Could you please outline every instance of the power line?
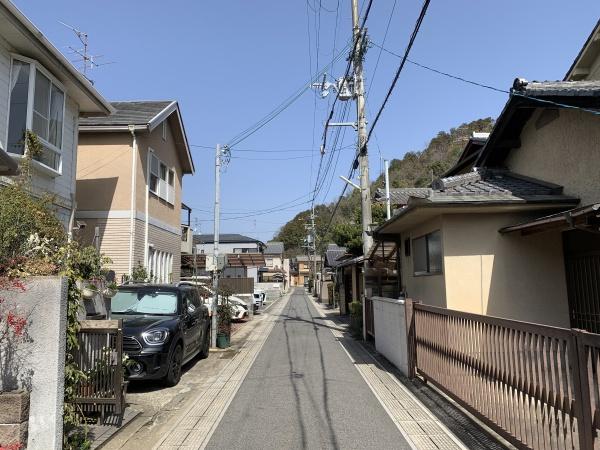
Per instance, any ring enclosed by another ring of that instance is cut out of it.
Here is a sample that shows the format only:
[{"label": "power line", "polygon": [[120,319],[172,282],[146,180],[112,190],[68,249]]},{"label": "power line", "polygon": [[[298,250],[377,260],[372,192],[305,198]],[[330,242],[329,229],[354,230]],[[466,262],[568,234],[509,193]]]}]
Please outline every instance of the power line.
[{"label": "power line", "polygon": [[407,59],[423,21],[429,5],[430,0],[425,0],[421,9],[420,14],[416,22],[404,55],[390,87],[380,108],[370,128],[365,145],[369,140],[386,105],[393,91],[406,62]]},{"label": "power line", "polygon": [[332,61],[325,66],[316,74],[314,78],[310,80],[281,103],[270,112],[254,124],[236,135],[228,142],[227,146],[231,148],[238,144],[252,135],[267,124],[284,111],[300,98],[304,92],[311,88],[313,82],[317,80],[339,59],[343,56],[345,50],[349,47],[349,42]]},{"label": "power line", "polygon": [[370,92],[372,85],[374,81],[377,70],[380,60],[383,49],[383,44],[384,46],[388,34],[391,22],[396,8],[397,0],[394,1],[386,27],[382,42],[382,46],[378,54],[375,66],[367,92],[367,97]]},{"label": "power line", "polygon": [[[500,88],[487,84],[478,82],[456,75],[431,67],[407,58],[406,61],[416,66],[440,75],[459,81],[489,90],[500,93],[512,95],[563,108],[578,110],[596,115],[600,115],[600,111],[592,109],[571,105],[524,94],[514,90],[509,90]],[[402,59],[402,56],[387,49],[383,48],[383,51]],[[372,42],[373,45],[380,47],[380,45]]]},{"label": "power line", "polygon": [[[327,139],[327,133],[329,125],[334,113],[334,109],[338,99],[339,99],[340,91],[338,91],[331,107],[331,109],[325,124],[322,146],[325,148]],[[344,76],[342,77],[345,81],[349,74],[353,59],[354,59],[359,40],[357,39],[353,39],[354,41],[351,54],[350,54]],[[363,19],[360,26],[359,32],[356,36],[362,37],[363,35],[364,27],[369,15],[371,8],[373,0],[369,0]]]}]

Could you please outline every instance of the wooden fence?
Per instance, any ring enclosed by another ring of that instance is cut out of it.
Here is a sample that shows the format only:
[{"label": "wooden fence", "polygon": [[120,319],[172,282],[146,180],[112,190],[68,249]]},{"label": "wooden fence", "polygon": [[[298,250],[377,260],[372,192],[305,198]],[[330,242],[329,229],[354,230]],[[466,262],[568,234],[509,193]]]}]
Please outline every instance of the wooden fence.
[{"label": "wooden fence", "polygon": [[254,278],[219,278],[219,287],[224,290],[228,290],[230,294],[252,294],[254,291]]},{"label": "wooden fence", "polygon": [[472,314],[419,304],[414,304],[408,329],[414,330],[411,336],[414,368],[417,373],[447,394],[518,448],[545,449],[571,449],[588,450],[600,448],[598,433],[600,426],[600,390],[599,381],[600,359],[600,335],[579,331]]},{"label": "wooden fence", "polygon": [[124,410],[126,384],[123,380],[123,336],[121,320],[88,320],[80,322],[80,330],[78,334],[79,348],[74,356],[75,361],[86,375],[87,379],[79,384],[75,400],[85,414],[94,413],[99,413],[102,420],[108,412],[120,415]]}]

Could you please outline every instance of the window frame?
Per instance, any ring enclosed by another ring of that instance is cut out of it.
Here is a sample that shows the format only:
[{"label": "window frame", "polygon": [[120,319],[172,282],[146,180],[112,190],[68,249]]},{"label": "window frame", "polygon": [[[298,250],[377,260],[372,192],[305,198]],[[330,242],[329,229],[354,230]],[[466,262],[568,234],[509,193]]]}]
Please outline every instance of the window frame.
[{"label": "window frame", "polygon": [[[176,172],[175,167],[170,166],[157,156],[153,149],[149,148],[149,155],[147,163],[147,188],[150,193],[174,206],[175,204],[175,184]],[[152,190],[152,176],[155,176],[157,180],[156,185],[156,190]],[[157,171],[153,172],[152,163],[155,158],[157,165]],[[173,176],[173,185],[169,185],[169,177],[172,172]],[[165,171],[165,177],[162,178],[160,169],[164,167]]]},{"label": "window frame", "polygon": [[[431,276],[443,274],[443,266],[444,262],[441,229],[437,229],[425,234],[410,238],[411,254],[413,269],[413,276],[417,277],[422,276]],[[437,233],[439,234],[440,246],[440,253],[439,270],[431,271],[431,253],[429,244],[430,240],[430,237]],[[420,239],[425,239],[425,253],[426,271],[419,271],[415,270],[415,259],[417,250],[419,246],[415,245],[415,241]]]},{"label": "window frame", "polygon": [[[58,156],[58,161],[57,168],[52,167],[39,160],[33,159],[35,166],[52,176],[58,176],[62,175],[63,163],[63,152],[65,133],[65,122],[68,92],[64,85],[43,66],[39,61],[14,53],[10,53],[8,107],[6,123],[6,143],[7,151],[12,157],[20,159],[24,157],[26,149],[24,147],[24,154],[15,153],[10,151],[8,147],[8,137],[10,122],[10,109],[12,94],[10,87],[12,83],[14,60],[30,65],[28,84],[28,89],[27,108],[25,124],[26,130],[33,132],[33,123],[36,75],[39,72],[50,81],[49,94],[49,109],[51,106],[52,86],[57,88],[63,93],[62,114],[60,141],[60,145],[58,147],[47,140],[39,136],[38,137],[44,148],[44,151],[49,151]],[[48,134],[50,127],[50,117],[48,117]]]}]

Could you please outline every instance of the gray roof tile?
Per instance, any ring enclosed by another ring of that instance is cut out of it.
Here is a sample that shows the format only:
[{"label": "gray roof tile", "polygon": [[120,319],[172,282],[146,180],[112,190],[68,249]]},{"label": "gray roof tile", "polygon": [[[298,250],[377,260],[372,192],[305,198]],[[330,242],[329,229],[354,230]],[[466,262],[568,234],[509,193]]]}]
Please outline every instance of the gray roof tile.
[{"label": "gray roof tile", "polygon": [[529,81],[521,79],[516,79],[513,85],[512,93],[520,94],[537,97],[548,96],[600,96],[600,81],[593,80],[577,81]]},{"label": "gray roof tile", "polygon": [[107,126],[130,125],[146,125],[163,110],[174,101],[125,101],[123,102],[111,102],[111,105],[115,108],[116,112],[110,116],[82,118],[80,120],[80,125],[85,126]]},{"label": "gray roof tile", "polygon": [[[407,204],[410,197],[422,198],[426,198],[431,190],[428,188],[390,188],[390,196],[391,204],[398,206],[403,206]],[[375,197],[375,202],[380,203],[384,203],[386,195],[385,194],[385,190],[380,188],[376,190]]]},{"label": "gray roof tile", "polygon": [[[262,243],[259,240],[246,236],[239,234],[219,234],[219,243]],[[199,244],[214,243],[214,234],[200,234],[193,237],[194,244]]]},{"label": "gray roof tile", "polygon": [[263,253],[266,254],[276,255],[277,254],[283,254],[284,250],[284,246],[283,242],[273,241],[269,242],[267,242],[266,247]]},{"label": "gray roof tile", "polygon": [[481,168],[469,173],[435,180],[432,184],[433,189],[429,198],[431,202],[466,201],[472,202],[485,201],[504,201],[525,200],[523,201],[562,199],[575,199],[562,195],[562,187],[553,184],[516,174],[504,169]]}]

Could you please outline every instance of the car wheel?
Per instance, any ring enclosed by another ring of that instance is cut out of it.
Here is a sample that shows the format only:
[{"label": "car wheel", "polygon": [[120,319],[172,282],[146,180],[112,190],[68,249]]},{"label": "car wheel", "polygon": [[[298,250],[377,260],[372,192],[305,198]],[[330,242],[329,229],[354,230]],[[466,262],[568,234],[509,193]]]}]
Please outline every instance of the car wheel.
[{"label": "car wheel", "polygon": [[169,366],[167,374],[165,378],[165,383],[169,386],[174,386],[178,384],[180,380],[181,376],[181,371],[183,356],[183,351],[182,347],[179,343],[175,348],[172,355],[170,359]]},{"label": "car wheel", "polygon": [[208,357],[209,353],[210,344],[211,330],[210,326],[208,326],[204,337],[204,341],[202,345],[201,352],[200,350],[199,357],[200,359],[204,359]]}]

